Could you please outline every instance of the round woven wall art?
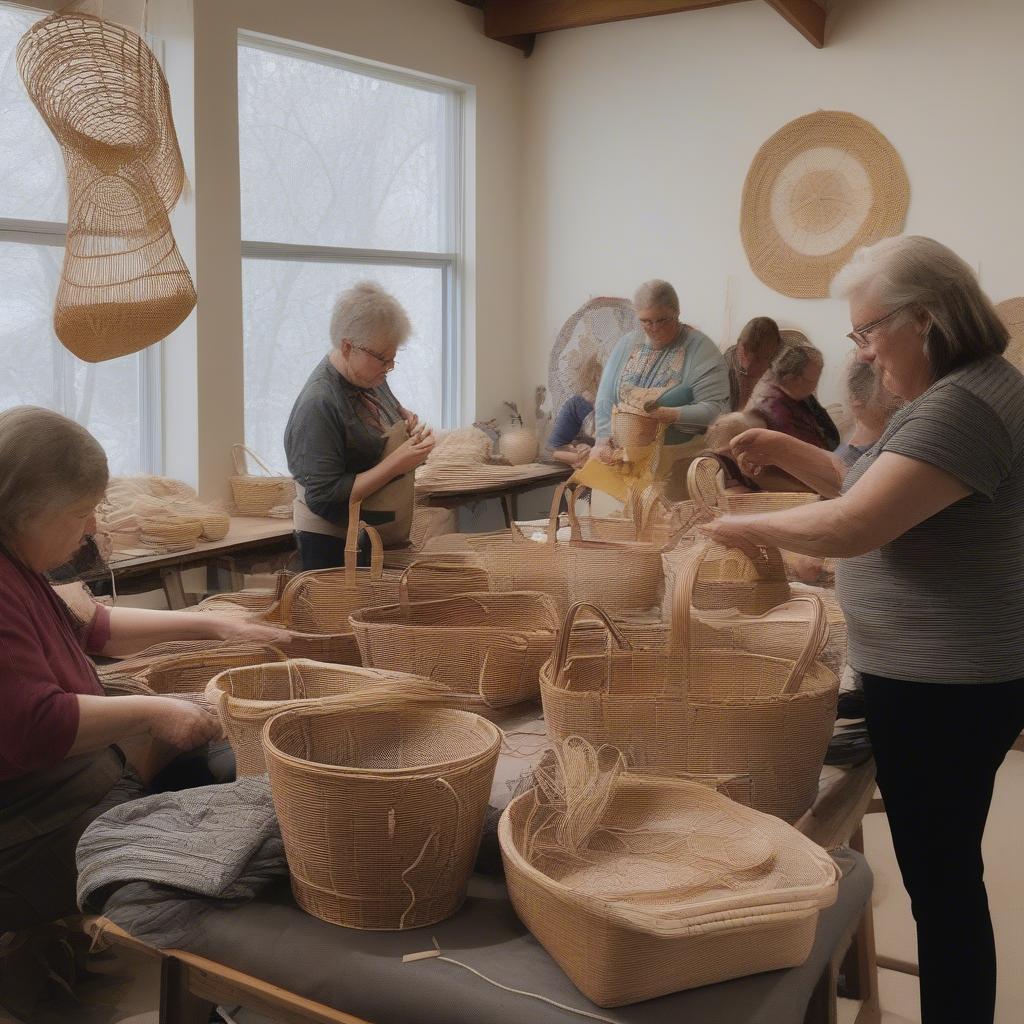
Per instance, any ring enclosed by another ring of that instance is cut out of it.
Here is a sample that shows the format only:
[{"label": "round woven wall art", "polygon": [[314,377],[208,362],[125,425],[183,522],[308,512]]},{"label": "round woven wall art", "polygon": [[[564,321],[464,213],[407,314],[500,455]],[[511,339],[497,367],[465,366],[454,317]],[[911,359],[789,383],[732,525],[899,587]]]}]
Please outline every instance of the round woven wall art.
[{"label": "round woven wall art", "polygon": [[1007,327],[1011,336],[1004,357],[1024,373],[1024,297],[1014,297],[998,303],[995,308],[1000,318]]},{"label": "round woven wall art", "polygon": [[909,184],[901,159],[887,139],[867,121],[843,111],[821,111],[798,118],[783,127],[761,146],[748,171],[742,195],[741,236],[752,269],[763,282],[782,294],[802,298],[827,297],[831,280],[857,248],[902,231],[909,200]]}]

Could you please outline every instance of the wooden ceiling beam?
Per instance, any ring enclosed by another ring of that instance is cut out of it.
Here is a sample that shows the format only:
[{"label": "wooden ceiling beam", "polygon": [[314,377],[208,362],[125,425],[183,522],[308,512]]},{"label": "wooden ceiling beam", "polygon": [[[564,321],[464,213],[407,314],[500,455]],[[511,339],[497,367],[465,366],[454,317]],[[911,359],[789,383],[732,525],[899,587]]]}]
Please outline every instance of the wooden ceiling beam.
[{"label": "wooden ceiling beam", "polygon": [[491,38],[504,40],[510,37],[521,36],[704,8],[715,7],[744,0],[483,0],[485,34]]},{"label": "wooden ceiling beam", "polygon": [[765,0],[768,4],[776,10],[817,48],[824,48],[825,42],[826,10],[814,0]]}]

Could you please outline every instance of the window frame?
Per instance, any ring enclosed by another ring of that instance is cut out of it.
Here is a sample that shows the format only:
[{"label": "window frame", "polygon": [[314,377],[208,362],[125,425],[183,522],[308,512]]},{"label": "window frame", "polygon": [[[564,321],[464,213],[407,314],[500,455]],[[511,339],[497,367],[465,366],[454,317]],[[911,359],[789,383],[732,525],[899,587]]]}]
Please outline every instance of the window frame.
[{"label": "window frame", "polygon": [[463,292],[465,127],[466,89],[458,83],[392,67],[356,57],[248,31],[238,31],[237,48],[246,47],[314,63],[446,96],[445,115],[445,187],[443,195],[443,217],[448,251],[432,252],[314,245],[252,240],[241,237],[241,259],[291,260],[306,263],[353,264],[440,269],[442,277],[442,428],[456,427],[461,422],[464,354]]},{"label": "window frame", "polygon": [[[139,462],[138,472],[146,474],[161,474],[163,469],[163,418],[160,344],[156,343],[140,351],[141,364],[138,376],[138,397],[140,413]],[[50,246],[63,249],[66,244],[67,221],[53,221],[0,217],[0,242]],[[58,357],[55,361],[54,392],[58,399],[59,408],[54,410],[68,416],[67,382],[72,375],[76,357],[54,335],[54,340],[58,348]],[[147,36],[147,40],[163,66],[164,60],[161,43]],[[27,9],[44,18],[50,11],[18,5],[20,9]],[[41,121],[42,130],[48,130]]]}]

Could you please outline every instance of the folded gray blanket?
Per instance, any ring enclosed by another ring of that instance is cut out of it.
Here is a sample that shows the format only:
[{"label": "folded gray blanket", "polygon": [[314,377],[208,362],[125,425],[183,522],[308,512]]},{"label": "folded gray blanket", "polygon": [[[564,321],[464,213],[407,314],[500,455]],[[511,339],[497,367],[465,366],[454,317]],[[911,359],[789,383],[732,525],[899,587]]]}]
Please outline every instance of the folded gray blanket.
[{"label": "folded gray blanket", "polygon": [[180,946],[203,914],[228,902],[246,902],[275,878],[289,873],[267,776],[247,776],[233,783],[159,794],[121,804],[97,818],[84,833],[77,848],[78,879],[77,898],[82,911],[102,913],[141,940],[161,948]]}]

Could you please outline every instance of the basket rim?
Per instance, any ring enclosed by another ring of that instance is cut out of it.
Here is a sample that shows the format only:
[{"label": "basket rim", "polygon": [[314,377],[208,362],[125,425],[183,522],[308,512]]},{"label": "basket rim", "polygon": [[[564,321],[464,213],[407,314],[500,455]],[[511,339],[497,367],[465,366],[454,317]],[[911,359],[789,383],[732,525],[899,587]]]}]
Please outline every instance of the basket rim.
[{"label": "basket rim", "polygon": [[466,770],[499,753],[504,734],[497,725],[475,712],[435,706],[414,708],[417,716],[456,716],[475,720],[474,725],[490,735],[487,745],[481,749],[458,759],[396,768],[365,768],[325,764],[288,754],[278,748],[271,737],[271,732],[279,720],[302,717],[325,718],[333,714],[392,714],[409,711],[409,707],[383,706],[363,706],[355,708],[346,705],[342,698],[337,707],[323,707],[302,706],[283,709],[266,720],[261,730],[261,743],[268,766],[271,759],[289,768],[301,771],[310,769],[339,778],[347,777],[396,779]]},{"label": "basket rim", "polygon": [[[394,628],[418,629],[427,628],[437,632],[506,631],[512,628],[516,633],[525,634],[534,633],[538,634],[555,633],[560,628],[561,617],[556,604],[549,594],[537,591],[473,591],[447,597],[411,602],[369,606],[357,609],[348,616],[350,625],[371,628],[390,626]],[[396,621],[382,616],[386,615],[407,613],[416,609],[461,604],[468,600],[484,604],[496,602],[502,603],[511,598],[525,598],[531,605],[549,612],[552,617],[551,626],[522,627],[512,622],[504,623],[463,625],[442,623],[425,623],[413,621]]]},{"label": "basket rim", "polygon": [[646,777],[625,771],[615,784],[616,788],[654,789],[696,792],[718,804],[743,824],[773,831],[792,831],[791,842],[817,862],[823,876],[830,873],[833,880],[774,890],[762,895],[761,903],[751,903],[751,893],[717,898],[687,909],[684,901],[665,905],[657,910],[619,898],[602,898],[581,892],[559,881],[528,862],[514,840],[510,819],[513,808],[534,795],[534,788],[512,799],[502,812],[498,825],[499,846],[504,860],[537,887],[586,911],[613,918],[616,924],[635,927],[639,924],[650,928],[663,938],[682,936],[709,925],[720,931],[743,926],[753,916],[760,918],[819,910],[834,903],[840,875],[837,865],[827,852],[783,820],[737,803],[719,792],[692,781],[667,777]]}]

